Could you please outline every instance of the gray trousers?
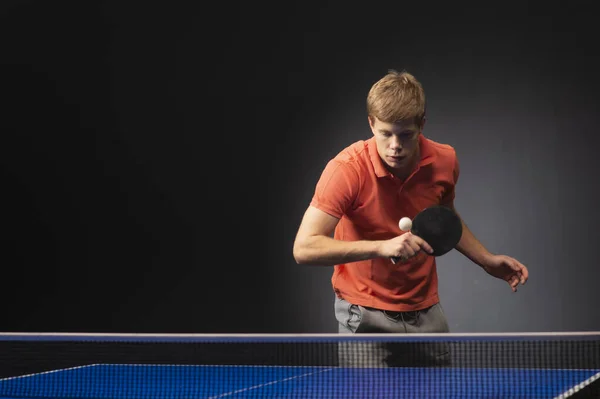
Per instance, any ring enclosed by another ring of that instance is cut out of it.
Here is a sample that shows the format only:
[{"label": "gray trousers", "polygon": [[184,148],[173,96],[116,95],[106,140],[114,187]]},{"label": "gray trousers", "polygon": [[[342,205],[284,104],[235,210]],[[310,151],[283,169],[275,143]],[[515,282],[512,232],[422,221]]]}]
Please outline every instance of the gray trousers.
[{"label": "gray trousers", "polygon": [[[420,333],[442,333],[449,332],[449,326],[442,308],[439,303],[423,310],[406,312],[391,312],[352,304],[343,299],[336,297],[334,306],[336,318],[339,324],[339,332],[347,334],[374,333],[399,334]],[[450,349],[447,342],[371,342],[367,341],[346,342],[341,341],[338,347],[339,366],[352,367],[395,367],[450,366]]]}]

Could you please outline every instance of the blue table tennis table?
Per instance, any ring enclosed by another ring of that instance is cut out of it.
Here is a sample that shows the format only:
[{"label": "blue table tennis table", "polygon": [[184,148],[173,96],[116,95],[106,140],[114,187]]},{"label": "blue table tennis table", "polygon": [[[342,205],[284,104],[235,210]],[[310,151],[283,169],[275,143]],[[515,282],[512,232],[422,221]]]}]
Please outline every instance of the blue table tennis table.
[{"label": "blue table tennis table", "polygon": [[[252,398],[358,398],[580,398],[591,392],[600,399],[600,332],[452,334],[408,334],[402,335],[370,334],[228,334],[104,334],[82,333],[0,333],[0,399],[181,399]],[[453,344],[451,367],[418,367],[414,364],[384,368],[364,345],[401,343],[409,348],[440,342]],[[357,364],[349,367],[337,357],[356,354]]]},{"label": "blue table tennis table", "polygon": [[566,398],[600,378],[600,369],[527,369],[507,368],[503,369],[485,368],[346,368],[339,367],[187,365],[95,364],[8,378],[0,380],[0,398],[5,399],[44,398],[109,398],[113,399],[198,398],[405,398]]}]

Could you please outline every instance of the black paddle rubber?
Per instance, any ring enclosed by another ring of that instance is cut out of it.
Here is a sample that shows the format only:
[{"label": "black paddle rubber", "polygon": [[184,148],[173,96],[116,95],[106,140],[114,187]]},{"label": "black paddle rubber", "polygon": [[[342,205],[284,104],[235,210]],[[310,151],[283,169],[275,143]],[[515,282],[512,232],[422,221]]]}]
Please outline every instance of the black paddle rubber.
[{"label": "black paddle rubber", "polygon": [[412,222],[412,234],[419,236],[429,244],[434,251],[431,255],[436,256],[441,256],[454,249],[460,240],[462,235],[462,224],[458,215],[451,209],[447,207],[437,205],[425,209],[416,215]]}]

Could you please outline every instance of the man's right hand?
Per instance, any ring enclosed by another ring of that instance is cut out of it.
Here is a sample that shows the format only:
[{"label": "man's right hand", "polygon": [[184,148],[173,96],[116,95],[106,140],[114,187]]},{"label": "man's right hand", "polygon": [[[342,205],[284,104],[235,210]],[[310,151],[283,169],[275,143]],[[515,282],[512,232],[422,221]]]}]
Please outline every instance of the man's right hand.
[{"label": "man's right hand", "polygon": [[402,261],[405,261],[417,255],[420,251],[424,251],[429,254],[433,253],[433,250],[429,244],[420,237],[415,235],[410,232],[408,232],[389,240],[383,241],[381,247],[381,257],[396,258]]}]

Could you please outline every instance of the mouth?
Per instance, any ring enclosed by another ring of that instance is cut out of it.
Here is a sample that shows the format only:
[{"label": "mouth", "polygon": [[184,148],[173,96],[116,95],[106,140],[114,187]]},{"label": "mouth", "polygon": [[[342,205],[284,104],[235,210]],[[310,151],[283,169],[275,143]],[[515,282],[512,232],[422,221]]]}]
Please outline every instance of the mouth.
[{"label": "mouth", "polygon": [[396,155],[398,156],[388,156],[388,159],[392,160],[394,162],[401,162],[406,159],[406,156],[400,156]]}]

